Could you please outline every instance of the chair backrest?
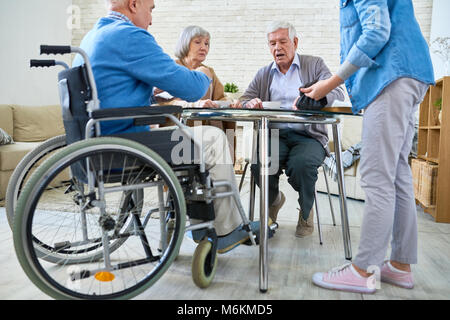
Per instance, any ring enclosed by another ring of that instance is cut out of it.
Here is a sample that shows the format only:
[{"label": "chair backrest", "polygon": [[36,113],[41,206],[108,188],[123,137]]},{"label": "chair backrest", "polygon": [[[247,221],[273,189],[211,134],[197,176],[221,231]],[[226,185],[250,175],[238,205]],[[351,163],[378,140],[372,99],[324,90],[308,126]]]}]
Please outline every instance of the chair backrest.
[{"label": "chair backrest", "polygon": [[61,71],[58,75],[58,80],[59,92],[62,110],[63,120],[66,133],[66,141],[68,145],[81,140],[85,139],[85,128],[89,118],[87,107],[88,103],[92,98],[92,94],[88,79],[85,65],[75,67]]}]

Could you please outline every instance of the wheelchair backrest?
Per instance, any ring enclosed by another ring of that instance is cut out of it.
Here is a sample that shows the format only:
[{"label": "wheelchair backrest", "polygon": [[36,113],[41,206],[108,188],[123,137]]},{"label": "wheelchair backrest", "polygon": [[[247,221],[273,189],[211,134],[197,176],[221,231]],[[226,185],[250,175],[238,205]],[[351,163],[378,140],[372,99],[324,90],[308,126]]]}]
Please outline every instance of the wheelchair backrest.
[{"label": "wheelchair backrest", "polygon": [[89,115],[87,111],[87,106],[92,97],[92,91],[89,84],[85,65],[71,68],[61,71],[58,75],[58,83],[60,99],[62,109],[63,121],[66,133],[66,142],[68,145],[81,140],[85,139],[85,129],[86,125],[89,120]]}]

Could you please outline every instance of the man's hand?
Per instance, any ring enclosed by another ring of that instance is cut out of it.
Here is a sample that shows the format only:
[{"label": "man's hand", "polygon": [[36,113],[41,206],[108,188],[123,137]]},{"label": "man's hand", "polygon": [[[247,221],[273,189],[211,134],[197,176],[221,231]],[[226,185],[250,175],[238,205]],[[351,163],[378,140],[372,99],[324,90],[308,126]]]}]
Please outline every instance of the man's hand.
[{"label": "man's hand", "polygon": [[293,110],[299,110],[296,105],[298,100],[301,98],[299,97],[297,97],[294,102],[291,108]]},{"label": "man's hand", "polygon": [[300,91],[304,93],[307,97],[311,98],[317,101],[323,98],[330,92],[341,84],[343,81],[341,78],[336,75],[334,75],[330,78],[325,80],[321,80],[317,82],[308,88],[301,88]]},{"label": "man's hand", "polygon": [[249,101],[245,104],[245,108],[252,109],[262,109],[263,107],[262,102],[259,98],[255,98]]}]

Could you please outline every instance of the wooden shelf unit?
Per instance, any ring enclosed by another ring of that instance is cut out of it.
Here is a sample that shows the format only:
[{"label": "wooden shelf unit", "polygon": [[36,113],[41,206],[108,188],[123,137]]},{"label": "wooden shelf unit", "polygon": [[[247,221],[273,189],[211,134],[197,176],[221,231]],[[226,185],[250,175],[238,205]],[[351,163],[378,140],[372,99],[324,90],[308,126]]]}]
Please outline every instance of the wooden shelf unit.
[{"label": "wooden shelf unit", "polygon": [[[436,222],[450,223],[450,77],[445,77],[436,81],[436,86],[430,86],[420,107],[419,116],[418,141],[418,158],[434,164],[438,164],[438,173],[436,191],[436,204],[428,207],[421,204],[425,212],[430,213],[434,218]],[[442,99],[442,123],[439,122],[439,111],[435,104],[439,99]]]}]

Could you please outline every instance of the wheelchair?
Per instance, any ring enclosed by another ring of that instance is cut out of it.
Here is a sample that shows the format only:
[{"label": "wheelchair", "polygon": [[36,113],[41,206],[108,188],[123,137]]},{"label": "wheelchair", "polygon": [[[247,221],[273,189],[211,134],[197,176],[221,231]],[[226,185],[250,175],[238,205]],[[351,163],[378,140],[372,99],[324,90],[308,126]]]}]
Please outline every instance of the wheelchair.
[{"label": "wheelchair", "polygon": [[[192,260],[192,275],[194,283],[201,288],[208,288],[214,277],[217,265],[217,236],[213,224],[215,217],[213,199],[232,196],[242,218],[242,226],[249,236],[249,244],[256,245],[257,239],[246,216],[239,198],[239,192],[229,181],[212,181],[205,167],[201,145],[193,139],[191,131],[175,117],[183,111],[179,106],[152,106],[110,109],[100,109],[95,82],[88,56],[81,48],[68,46],[41,46],[41,54],[80,54],[85,61],[82,66],[72,68],[53,60],[36,60],[31,65],[36,67],[51,66],[61,64],[65,69],[58,74],[58,80],[65,134],[43,144],[24,159],[9,191],[8,220],[13,227],[14,245],[18,259],[27,276],[43,292],[56,299],[128,299],[140,294],[154,284],[167,270],[178,255],[185,231],[200,235]],[[100,122],[129,119],[136,125],[148,125],[164,122],[167,118],[176,123],[184,139],[189,139],[191,151],[199,157],[187,163],[174,163],[170,151],[180,142],[171,140],[172,130],[154,130],[136,133],[125,133],[103,136],[100,131]],[[53,153],[41,164],[37,165],[39,160],[48,153]],[[59,181],[63,172],[68,172],[69,179]],[[28,177],[31,168],[36,170]]]}]

